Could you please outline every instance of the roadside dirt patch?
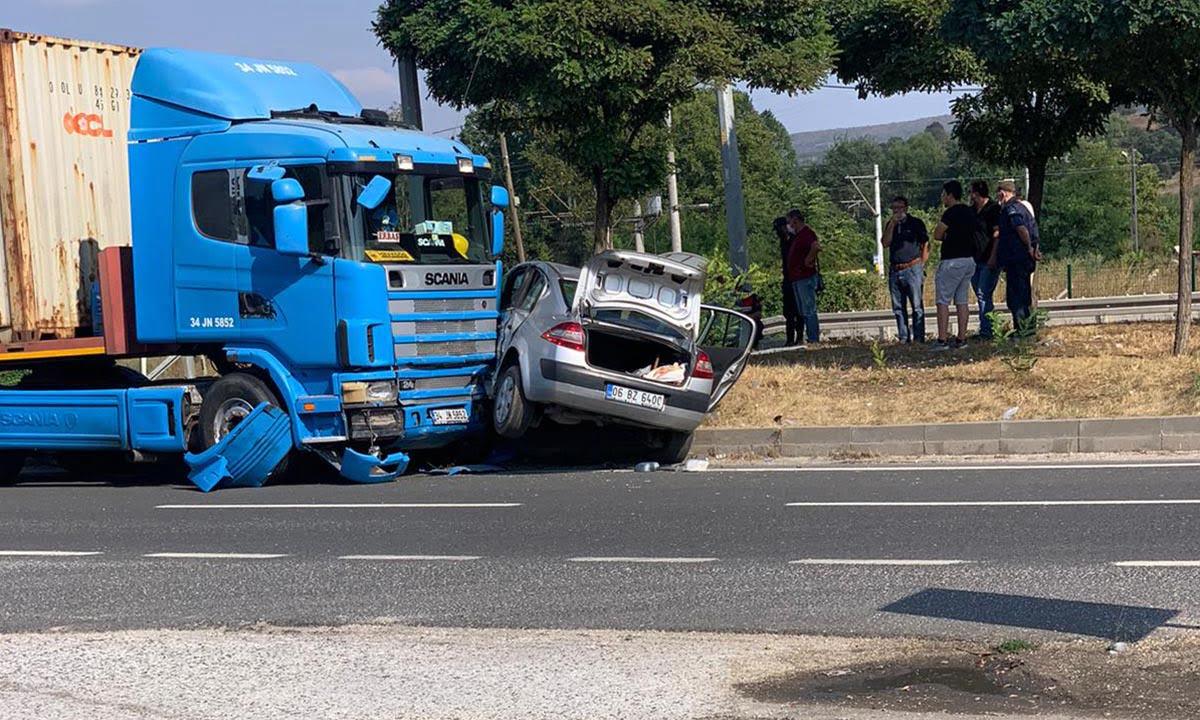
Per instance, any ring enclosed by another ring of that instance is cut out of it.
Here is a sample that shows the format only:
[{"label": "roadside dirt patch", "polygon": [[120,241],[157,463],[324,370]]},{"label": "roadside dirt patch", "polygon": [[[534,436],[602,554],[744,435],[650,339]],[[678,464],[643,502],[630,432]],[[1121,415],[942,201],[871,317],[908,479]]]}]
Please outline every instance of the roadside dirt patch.
[{"label": "roadside dirt patch", "polygon": [[948,651],[901,655],[848,666],[786,673],[734,686],[744,697],[758,702],[779,705],[824,705],[848,708],[914,712],[1019,715],[1055,714],[1081,717],[1179,720],[1200,718],[1200,642],[1180,640],[1169,642],[1146,641],[1116,655],[1107,653],[1101,643],[1057,643],[1017,654],[961,648]]}]

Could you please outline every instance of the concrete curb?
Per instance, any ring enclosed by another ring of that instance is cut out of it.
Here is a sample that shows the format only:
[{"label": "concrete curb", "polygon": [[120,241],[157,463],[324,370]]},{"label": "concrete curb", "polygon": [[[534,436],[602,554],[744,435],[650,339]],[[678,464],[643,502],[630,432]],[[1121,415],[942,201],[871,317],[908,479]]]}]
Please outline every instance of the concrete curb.
[{"label": "concrete curb", "polygon": [[748,429],[701,428],[696,433],[692,452],[707,455],[755,455],[767,457],[822,457],[846,455],[870,456],[1052,454],[1165,451],[1169,452],[1200,451],[1200,416],[1010,421],[916,425],[875,426],[803,427]]}]

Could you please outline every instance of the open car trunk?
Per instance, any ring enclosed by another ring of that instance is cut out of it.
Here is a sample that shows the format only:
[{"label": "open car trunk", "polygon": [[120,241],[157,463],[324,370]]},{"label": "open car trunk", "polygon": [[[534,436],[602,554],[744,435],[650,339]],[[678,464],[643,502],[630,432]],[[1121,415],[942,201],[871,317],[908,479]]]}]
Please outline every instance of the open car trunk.
[{"label": "open car trunk", "polygon": [[675,344],[649,336],[600,325],[590,324],[584,326],[586,338],[586,361],[593,367],[626,374],[643,379],[673,385],[680,385],[686,380],[691,359],[689,354]]}]

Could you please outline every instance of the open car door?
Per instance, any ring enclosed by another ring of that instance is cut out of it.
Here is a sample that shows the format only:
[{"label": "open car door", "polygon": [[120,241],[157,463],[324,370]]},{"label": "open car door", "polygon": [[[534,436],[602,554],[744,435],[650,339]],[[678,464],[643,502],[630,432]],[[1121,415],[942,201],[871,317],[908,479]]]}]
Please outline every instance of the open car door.
[{"label": "open car door", "polygon": [[698,345],[709,356],[714,372],[714,384],[708,411],[714,410],[743,372],[752,351],[757,327],[752,318],[740,312],[703,304],[701,314],[700,337]]}]

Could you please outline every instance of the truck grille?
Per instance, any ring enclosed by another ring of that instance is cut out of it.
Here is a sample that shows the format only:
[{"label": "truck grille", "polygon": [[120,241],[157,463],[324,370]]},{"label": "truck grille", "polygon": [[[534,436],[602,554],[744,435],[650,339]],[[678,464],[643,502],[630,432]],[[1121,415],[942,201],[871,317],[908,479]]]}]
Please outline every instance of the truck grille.
[{"label": "truck grille", "polygon": [[486,340],[413,343],[400,343],[395,346],[397,358],[416,357],[425,357],[445,355],[468,355],[492,353],[495,351],[495,339],[486,339]]},{"label": "truck grille", "polygon": [[496,329],[496,321],[493,317],[484,319],[420,321],[397,321],[392,324],[393,334],[397,336],[406,336],[440,334],[485,332],[494,333]]},{"label": "truck grille", "polygon": [[451,376],[449,377],[442,377],[420,378],[414,380],[414,390],[431,390],[454,389],[467,388],[472,379],[467,376]]},{"label": "truck grille", "polygon": [[477,310],[477,305],[485,300],[470,298],[457,298],[453,299],[428,299],[412,300],[413,308],[412,312],[421,313],[444,312],[469,312]]}]

